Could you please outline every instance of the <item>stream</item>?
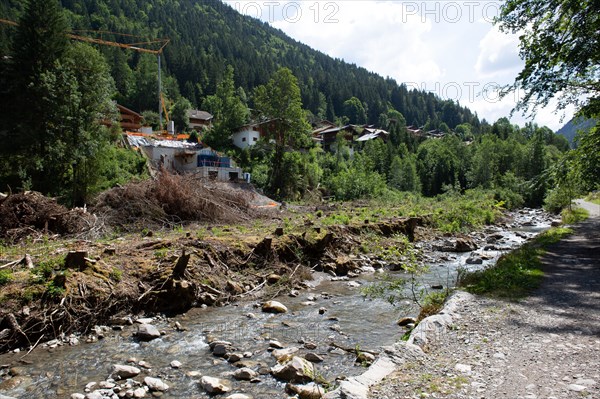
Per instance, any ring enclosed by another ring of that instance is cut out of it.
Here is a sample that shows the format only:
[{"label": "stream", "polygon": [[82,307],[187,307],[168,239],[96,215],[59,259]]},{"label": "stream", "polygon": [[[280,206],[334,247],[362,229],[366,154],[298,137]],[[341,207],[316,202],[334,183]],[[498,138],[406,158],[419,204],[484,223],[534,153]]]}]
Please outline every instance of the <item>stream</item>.
[{"label": "stream", "polygon": [[[158,396],[165,398],[209,398],[199,382],[203,375],[224,378],[231,382],[232,391],[222,397],[232,393],[245,393],[256,398],[288,398],[284,384],[269,375],[269,369],[277,363],[269,348],[269,340],[278,340],[284,348],[297,347],[300,357],[310,352],[324,360],[316,364],[317,375],[329,381],[364,373],[365,367],[355,364],[356,355],[340,348],[350,348],[376,352],[400,339],[406,330],[396,324],[400,317],[417,315],[418,307],[409,301],[393,306],[383,299],[365,300],[359,288],[377,280],[383,271],[365,264],[363,273],[353,278],[334,278],[324,273],[315,273],[314,278],[297,297],[285,296],[275,298],[289,309],[289,313],[279,314],[263,313],[256,302],[243,302],[223,307],[195,308],[184,314],[170,319],[155,317],[150,322],[165,334],[147,343],[139,341],[132,335],[136,325],[103,332],[105,338],[86,344],[86,337],[76,337],[81,343],[71,346],[51,342],[40,346],[24,357],[26,350],[0,355],[0,399],[4,395],[14,398],[71,398],[71,394],[93,391],[110,377],[114,364],[133,365],[143,370],[140,375],[130,381],[132,388],[145,376],[158,377],[170,387],[166,392],[147,393],[145,397]],[[430,270],[419,278],[419,288],[430,289],[434,286],[453,287],[459,269],[478,269],[495,262],[502,253],[515,248],[549,227],[553,217],[539,210],[525,209],[511,214],[510,223],[499,226],[490,226],[469,236],[477,243],[478,249],[472,252],[457,253],[440,251],[445,238],[415,243]],[[248,366],[260,374],[252,381],[236,381],[232,375],[237,368],[226,360],[211,353],[208,343],[211,337],[229,342]],[[186,331],[180,331],[174,327],[177,321]],[[123,390],[120,395],[114,394],[112,398],[127,397]],[[174,360],[182,364],[176,368],[170,366]],[[401,272],[389,272],[397,276],[407,275]]]}]

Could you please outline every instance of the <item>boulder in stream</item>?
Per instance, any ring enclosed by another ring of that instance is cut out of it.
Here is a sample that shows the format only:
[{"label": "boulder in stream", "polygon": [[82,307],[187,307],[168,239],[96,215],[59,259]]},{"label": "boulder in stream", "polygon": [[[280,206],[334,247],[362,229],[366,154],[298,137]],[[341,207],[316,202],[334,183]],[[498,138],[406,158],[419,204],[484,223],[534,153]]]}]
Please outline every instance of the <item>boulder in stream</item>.
[{"label": "boulder in stream", "polygon": [[266,302],[262,305],[262,310],[263,312],[272,313],[287,313],[288,311],[287,307],[281,303],[280,302],[271,300]]},{"label": "boulder in stream", "polygon": [[150,324],[140,324],[138,327],[137,336],[140,340],[145,341],[150,341],[154,339],[159,338],[161,335],[160,331],[154,326]]},{"label": "boulder in stream", "polygon": [[258,373],[250,368],[244,367],[235,371],[233,375],[236,380],[242,380],[249,381],[257,377]]},{"label": "boulder in stream", "polygon": [[117,364],[116,364],[113,367],[113,376],[117,379],[125,379],[134,377],[140,374],[141,370],[137,367]]},{"label": "boulder in stream", "polygon": [[158,378],[149,377],[145,377],[144,379],[144,383],[148,386],[151,391],[159,391],[163,392],[169,389],[169,385],[168,385]]},{"label": "boulder in stream", "polygon": [[230,381],[223,379],[212,377],[207,376],[203,376],[201,380],[201,384],[204,390],[210,394],[222,394],[231,391],[231,385]]},{"label": "boulder in stream", "polygon": [[286,391],[292,394],[297,394],[300,399],[318,399],[322,398],[325,393],[323,388],[314,383],[310,383],[305,385],[295,385],[288,383],[286,386]]},{"label": "boulder in stream", "polygon": [[309,361],[298,356],[294,356],[291,361],[285,364],[276,366],[271,369],[271,372],[274,377],[280,380],[295,383],[304,383],[312,381],[315,375],[314,365]]}]

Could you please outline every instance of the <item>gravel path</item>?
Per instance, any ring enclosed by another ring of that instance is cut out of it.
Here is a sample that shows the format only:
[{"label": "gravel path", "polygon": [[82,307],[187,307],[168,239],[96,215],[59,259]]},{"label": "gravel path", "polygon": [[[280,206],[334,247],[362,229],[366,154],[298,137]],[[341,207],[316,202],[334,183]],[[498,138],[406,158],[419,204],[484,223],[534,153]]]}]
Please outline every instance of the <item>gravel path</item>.
[{"label": "gravel path", "polygon": [[421,359],[402,364],[397,372],[381,384],[371,389],[371,399],[430,398],[504,398],[509,399],[600,398],[600,217],[595,216],[577,226],[575,234],[550,248],[543,260],[546,276],[541,287],[530,296],[518,303],[482,297],[471,297],[467,299],[453,328],[442,335],[428,349]]}]

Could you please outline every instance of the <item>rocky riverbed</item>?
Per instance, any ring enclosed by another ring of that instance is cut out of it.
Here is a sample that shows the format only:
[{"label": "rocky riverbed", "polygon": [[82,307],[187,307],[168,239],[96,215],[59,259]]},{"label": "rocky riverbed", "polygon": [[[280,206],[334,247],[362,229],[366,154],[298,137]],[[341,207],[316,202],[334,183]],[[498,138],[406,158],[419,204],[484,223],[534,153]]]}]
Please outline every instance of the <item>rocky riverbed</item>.
[{"label": "rocky riverbed", "polygon": [[[41,345],[30,353],[24,348],[0,357],[2,379],[0,392],[13,398],[85,398],[90,399],[132,397],[208,397],[216,394],[232,398],[320,397],[324,389],[332,388],[349,377],[361,374],[378,356],[382,346],[394,344],[405,331],[395,323],[400,316],[416,316],[417,309],[412,303],[398,309],[381,299],[366,301],[359,288],[378,279],[383,270],[403,276],[393,264],[373,254],[348,257],[354,267],[342,277],[325,272],[314,273],[314,280],[274,298],[278,302],[265,305],[265,301],[243,301],[224,307],[198,307],[180,316],[169,318],[159,315],[129,315],[113,320],[107,326],[96,326],[85,336],[69,334]],[[502,252],[513,248],[550,225],[552,217],[536,210],[523,210],[508,216],[504,223],[466,236],[417,239],[416,246],[420,252],[420,261],[430,266],[430,272],[419,281],[420,286],[428,289],[452,286],[458,269],[482,267],[494,261]]]}]

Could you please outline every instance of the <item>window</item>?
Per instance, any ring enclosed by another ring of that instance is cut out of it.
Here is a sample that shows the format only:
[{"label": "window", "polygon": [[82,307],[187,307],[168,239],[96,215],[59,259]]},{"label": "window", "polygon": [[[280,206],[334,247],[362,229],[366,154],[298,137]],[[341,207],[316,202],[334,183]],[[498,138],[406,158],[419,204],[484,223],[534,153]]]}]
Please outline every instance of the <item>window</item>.
[{"label": "window", "polygon": [[253,141],[256,142],[257,142],[258,138],[257,137],[253,137]]},{"label": "window", "polygon": [[246,142],[246,137],[243,137],[242,140],[242,142]]}]

